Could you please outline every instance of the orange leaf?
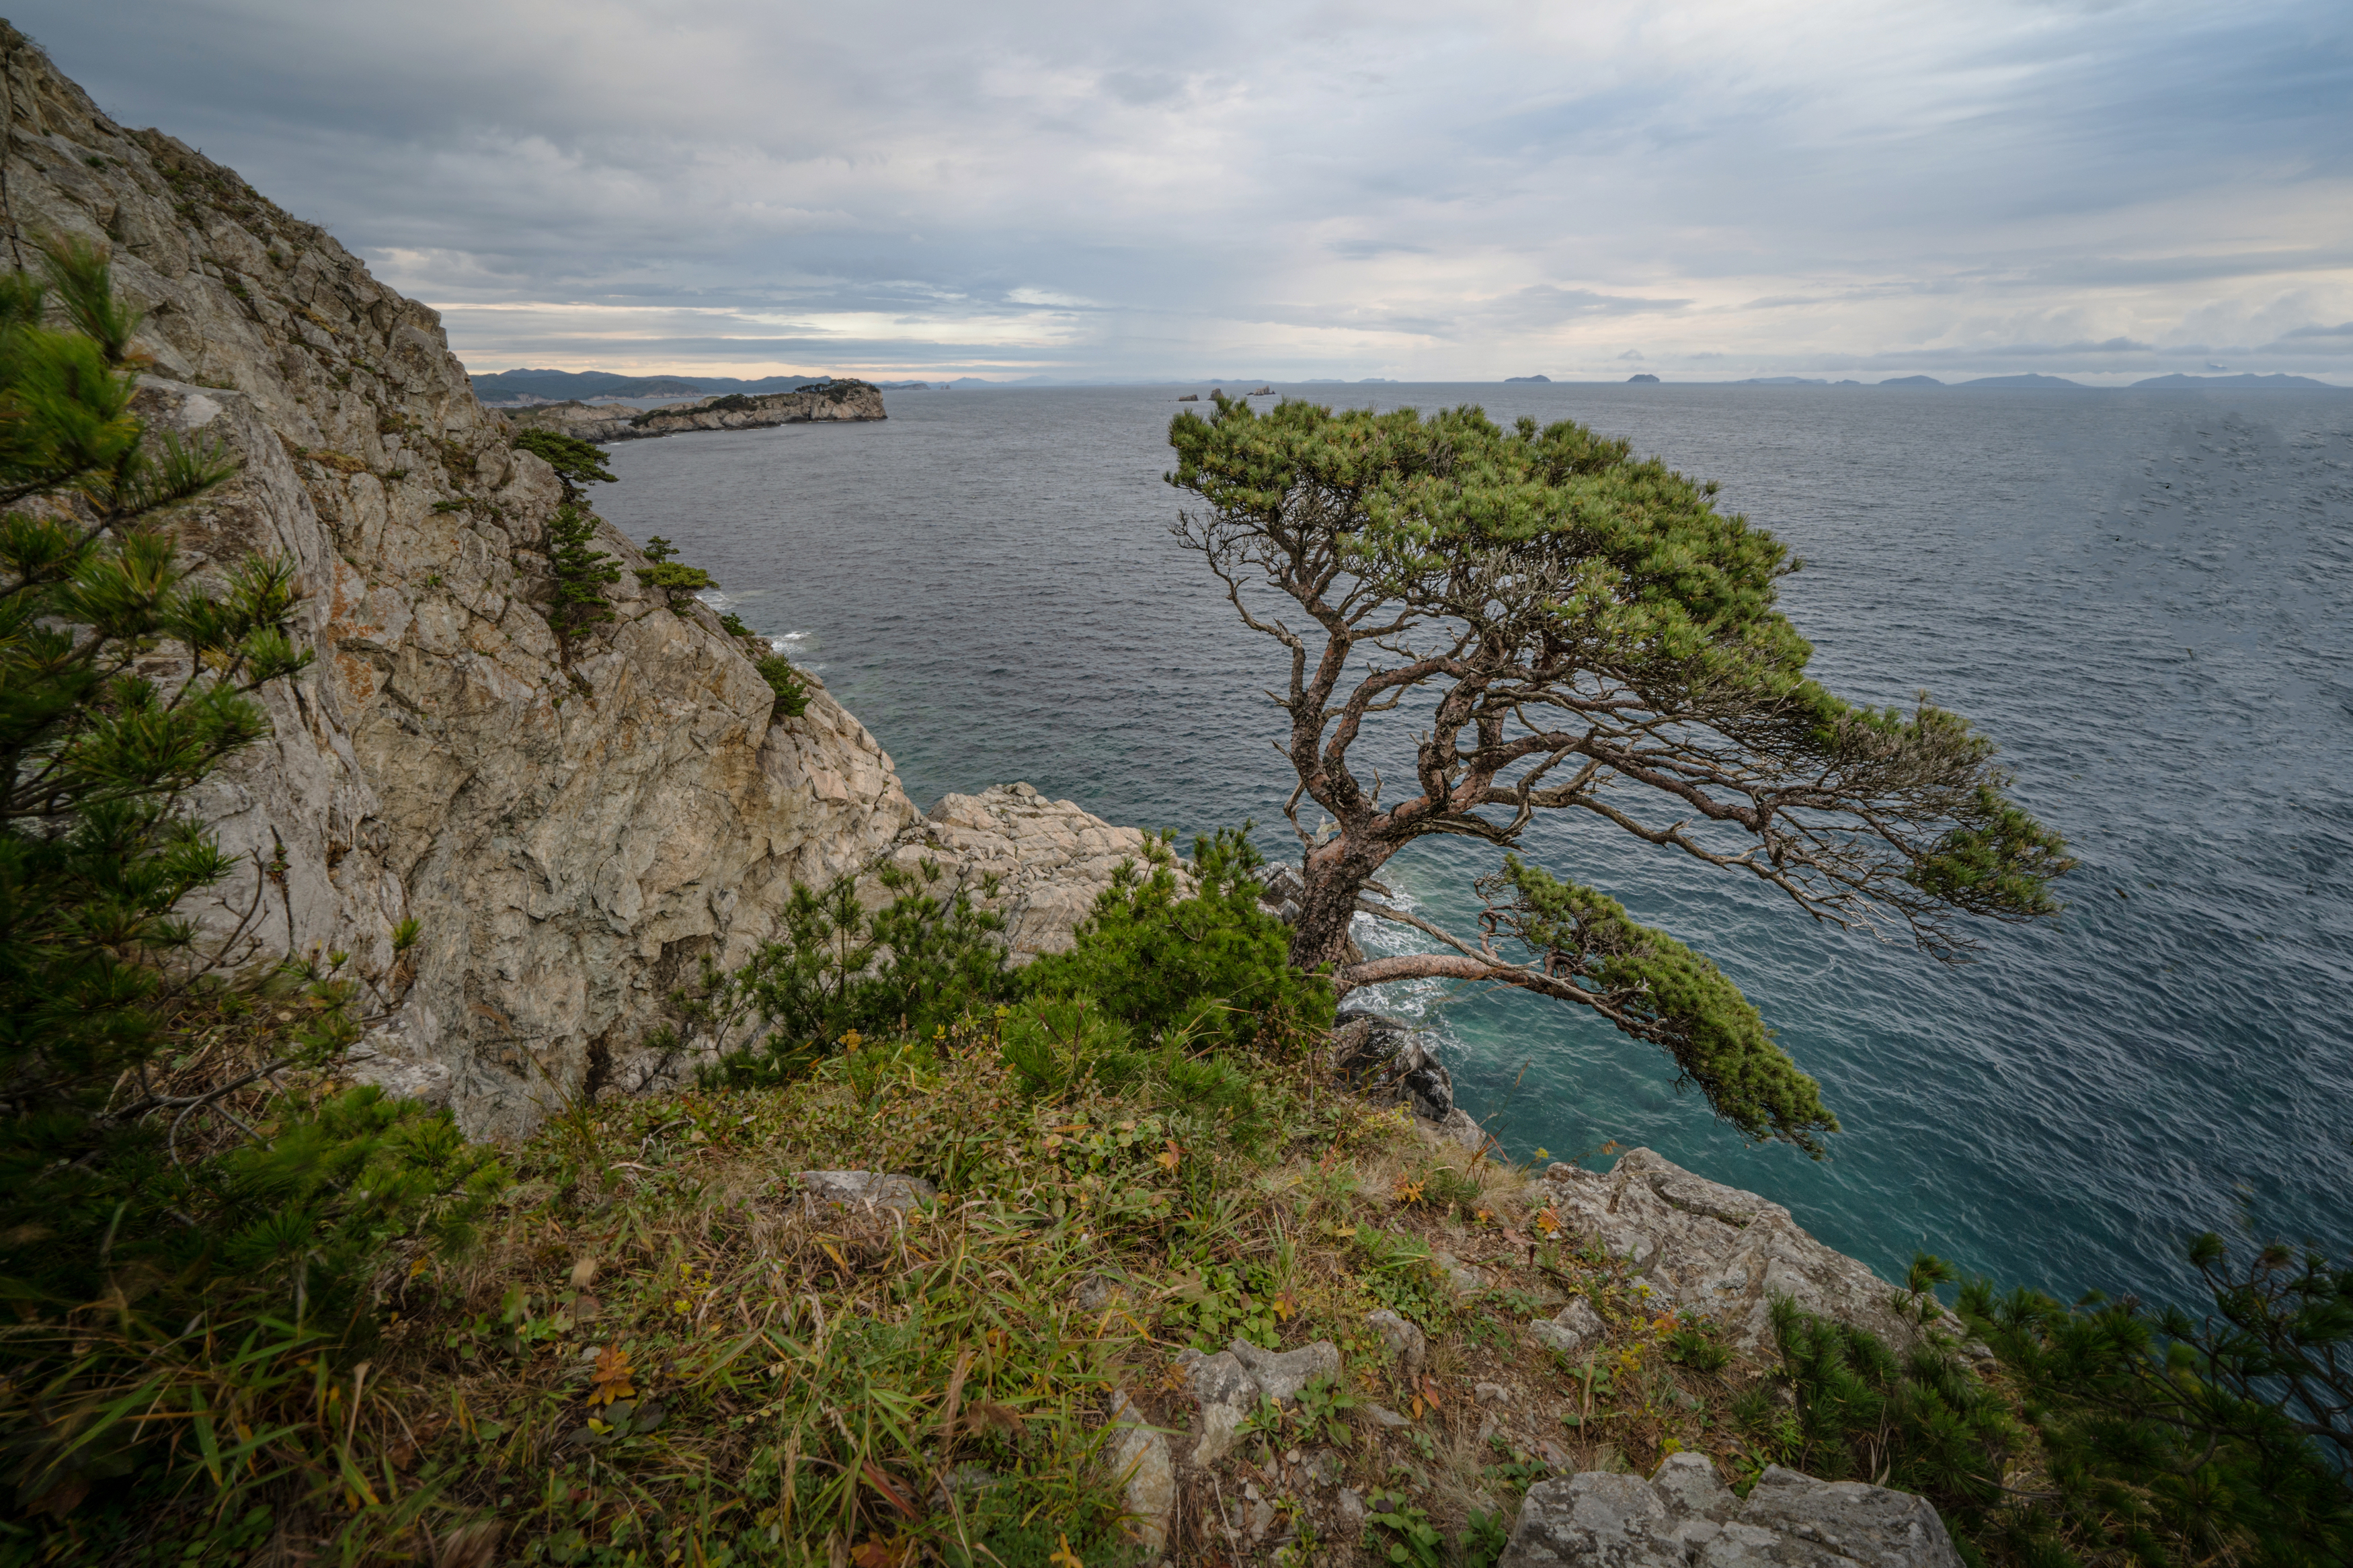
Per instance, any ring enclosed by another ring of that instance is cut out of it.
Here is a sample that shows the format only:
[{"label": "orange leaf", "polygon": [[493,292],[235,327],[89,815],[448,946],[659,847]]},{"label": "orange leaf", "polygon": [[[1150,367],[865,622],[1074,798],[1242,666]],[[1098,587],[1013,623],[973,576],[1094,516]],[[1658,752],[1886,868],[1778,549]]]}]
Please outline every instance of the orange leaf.
[{"label": "orange leaf", "polygon": [[1066,1534],[1059,1536],[1059,1550],[1050,1555],[1048,1560],[1052,1568],[1086,1568],[1083,1560],[1071,1551]]},{"label": "orange leaf", "polygon": [[1155,1163],[1173,1173],[1177,1169],[1183,1156],[1182,1152],[1175,1140],[1166,1140],[1164,1152],[1155,1157]]},{"label": "orange leaf", "polygon": [[635,1397],[637,1393],[632,1384],[633,1373],[627,1351],[618,1347],[607,1347],[597,1353],[589,1401],[593,1405],[609,1405],[617,1399]]}]

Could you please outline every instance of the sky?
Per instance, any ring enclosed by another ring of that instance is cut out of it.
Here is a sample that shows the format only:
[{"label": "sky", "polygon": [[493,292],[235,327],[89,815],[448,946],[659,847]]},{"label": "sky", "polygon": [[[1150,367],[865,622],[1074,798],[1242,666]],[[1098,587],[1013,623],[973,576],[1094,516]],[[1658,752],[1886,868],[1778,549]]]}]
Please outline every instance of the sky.
[{"label": "sky", "polygon": [[9,14],[118,121],[176,134],[363,255],[381,279],[438,308],[468,368],[1014,379],[1559,379],[1968,376],[2033,371],[2108,384],[2170,372],[2286,372],[2353,384],[2353,6],[2341,0],[1914,0],[1254,3],[852,5],[732,0],[16,0]]}]

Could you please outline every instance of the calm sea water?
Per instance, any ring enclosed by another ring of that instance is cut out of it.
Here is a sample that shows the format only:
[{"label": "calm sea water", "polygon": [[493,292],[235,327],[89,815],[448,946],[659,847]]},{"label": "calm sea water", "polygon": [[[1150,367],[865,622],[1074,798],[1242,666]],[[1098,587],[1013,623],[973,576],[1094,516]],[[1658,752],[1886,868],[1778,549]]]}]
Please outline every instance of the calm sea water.
[{"label": "calm sea water", "polygon": [[[1519,1158],[1637,1144],[1788,1204],[1817,1237],[1894,1272],[1924,1247],[2008,1283],[2182,1296],[2179,1240],[2205,1227],[2353,1247],[2353,1047],[2347,1024],[2353,935],[2353,395],[1490,385],[1286,388],[1355,405],[1482,404],[1493,417],[1578,418],[1725,487],[1723,501],[1788,539],[1811,565],[1787,584],[1786,607],[1817,647],[1816,673],[1850,698],[1901,703],[1924,686],[2000,742],[2024,802],[2067,835],[2082,860],[2063,920],[2029,931],[1989,927],[1982,961],[1963,968],[1817,927],[1777,898],[1588,824],[1546,825],[1530,850],[1708,952],[1753,998],[1847,1127],[1820,1164],[1782,1147],[1750,1148],[1672,1085],[1664,1057],[1558,1005],[1520,995],[1397,986],[1380,1000],[1438,1031],[1464,1104]],[[1161,481],[1176,388],[892,395],[885,424],[687,436],[616,447],[604,511],[636,538],[662,532],[718,576],[733,607],[818,672],[892,752],[917,802],[1018,778],[1118,822],[1193,829],[1254,819],[1271,853],[1284,851],[1280,716],[1261,695],[1283,668],[1166,532],[1179,498]],[[1443,844],[1401,857],[1392,879],[1433,917],[1461,921],[1486,853]]]}]

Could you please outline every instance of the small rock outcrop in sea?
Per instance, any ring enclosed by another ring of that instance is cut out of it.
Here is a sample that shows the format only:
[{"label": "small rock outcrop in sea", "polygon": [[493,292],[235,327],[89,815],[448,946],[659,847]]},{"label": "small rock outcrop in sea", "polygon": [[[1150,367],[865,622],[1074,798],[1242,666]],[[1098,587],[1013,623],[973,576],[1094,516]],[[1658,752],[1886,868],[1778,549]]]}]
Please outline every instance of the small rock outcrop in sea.
[{"label": "small rock outcrop in sea", "polygon": [[1823,1482],[1776,1465],[1768,1467],[1745,1501],[1723,1484],[1705,1456],[1689,1452],[1671,1455],[1648,1481],[1632,1475],[1591,1471],[1536,1483],[1525,1496],[1498,1568],[1960,1568],[1961,1560],[1934,1506],[1925,1498],[1860,1482]]},{"label": "small rock outcrop in sea", "polygon": [[1800,1309],[1867,1330],[1899,1350],[1917,1338],[1920,1327],[1892,1308],[1899,1292],[1860,1262],[1820,1244],[1796,1225],[1788,1209],[1762,1197],[1704,1179],[1643,1148],[1623,1154],[1607,1174],[1556,1163],[1543,1178],[1561,1221],[1569,1230],[1593,1236],[1611,1255],[1630,1259],[1636,1276],[1662,1305],[1694,1310],[1725,1323],[1734,1342],[1746,1351],[1771,1344],[1770,1303],[1775,1295],[1788,1295]]},{"label": "small rock outcrop in sea", "polygon": [[1660,384],[1660,376],[1648,373],[1638,373],[1628,377],[1627,384]]},{"label": "small rock outcrop in sea", "polygon": [[765,427],[795,423],[880,420],[887,417],[879,388],[861,381],[844,379],[795,392],[753,395],[728,394],[639,411],[615,405],[593,405],[575,401],[540,405],[509,414],[517,428],[546,428],[601,444],[646,438],[690,431]]},{"label": "small rock outcrop in sea", "polygon": [[1333,1068],[1342,1085],[1363,1095],[1377,1106],[1404,1105],[1435,1134],[1473,1150],[1486,1141],[1477,1122],[1454,1104],[1451,1074],[1429,1047],[1421,1033],[1404,1021],[1356,1009],[1344,1009],[1336,1019],[1331,1039]]}]

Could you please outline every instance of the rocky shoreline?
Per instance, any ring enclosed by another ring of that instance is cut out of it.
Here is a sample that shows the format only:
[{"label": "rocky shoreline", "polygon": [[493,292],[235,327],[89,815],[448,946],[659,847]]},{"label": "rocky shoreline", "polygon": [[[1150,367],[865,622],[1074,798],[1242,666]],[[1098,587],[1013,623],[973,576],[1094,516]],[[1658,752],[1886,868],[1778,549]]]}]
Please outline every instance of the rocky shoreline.
[{"label": "rocky shoreline", "polygon": [[880,389],[860,380],[838,380],[788,393],[754,395],[730,394],[662,405],[640,412],[609,405],[591,405],[575,401],[539,405],[508,412],[507,417],[519,429],[547,429],[599,444],[654,437],[697,430],[762,428],[795,423],[880,420],[887,417]]}]

